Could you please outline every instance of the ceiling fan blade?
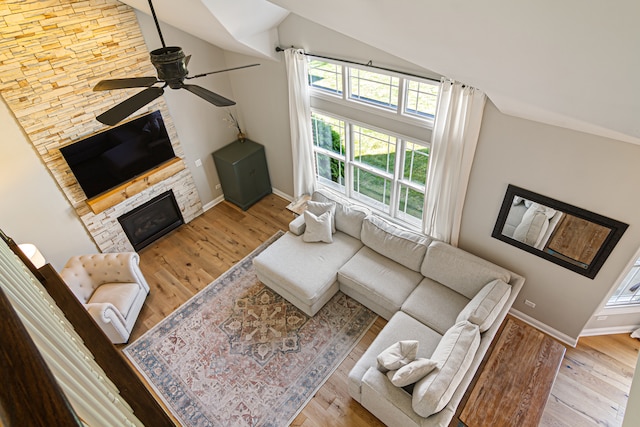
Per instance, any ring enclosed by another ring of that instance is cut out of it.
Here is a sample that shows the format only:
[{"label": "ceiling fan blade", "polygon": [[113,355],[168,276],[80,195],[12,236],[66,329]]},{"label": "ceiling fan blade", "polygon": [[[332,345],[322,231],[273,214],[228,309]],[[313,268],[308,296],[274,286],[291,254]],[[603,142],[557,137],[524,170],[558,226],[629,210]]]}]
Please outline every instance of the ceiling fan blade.
[{"label": "ceiling fan blade", "polygon": [[163,88],[159,87],[150,87],[136,94],[96,117],[97,120],[104,124],[112,126],[116,124],[136,111],[163,94],[164,92]]},{"label": "ceiling fan blade", "polygon": [[199,74],[192,76],[187,76],[186,79],[190,79],[197,78],[213,74],[230,71],[246,68],[257,66],[261,65],[257,63],[254,64],[251,64],[235,67],[204,73]]},{"label": "ceiling fan blade", "polygon": [[235,105],[235,102],[213,92],[209,90],[196,85],[183,84],[179,87],[186,89],[191,92],[214,105],[220,107]]},{"label": "ceiling fan blade", "polygon": [[96,91],[102,91],[116,89],[132,88],[143,87],[148,87],[158,82],[157,77],[139,77],[135,78],[131,78],[115,79],[103,80],[97,83],[93,90]]}]

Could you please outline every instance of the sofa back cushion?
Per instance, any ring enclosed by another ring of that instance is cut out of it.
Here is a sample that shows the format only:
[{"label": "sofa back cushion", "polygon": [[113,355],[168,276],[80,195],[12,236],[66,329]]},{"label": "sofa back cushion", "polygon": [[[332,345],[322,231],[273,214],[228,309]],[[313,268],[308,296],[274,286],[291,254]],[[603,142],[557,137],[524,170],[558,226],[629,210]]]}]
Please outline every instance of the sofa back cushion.
[{"label": "sofa back cushion", "polygon": [[456,322],[467,320],[474,324],[478,325],[481,333],[489,329],[496,319],[504,306],[511,292],[511,286],[505,283],[501,280],[497,279],[485,285],[457,316]]},{"label": "sofa back cushion", "polygon": [[488,283],[497,279],[507,283],[512,279],[509,271],[477,256],[443,242],[435,241],[429,245],[420,270],[423,275],[442,284],[471,299]]},{"label": "sofa back cushion", "polygon": [[480,343],[480,334],[478,326],[467,321],[463,321],[456,324],[447,331],[436,348],[430,359],[437,362],[437,367],[429,374],[414,385],[412,397],[412,408],[420,416],[427,417],[442,410],[448,403],[470,366]]},{"label": "sofa back cushion", "polygon": [[417,233],[404,229],[389,222],[376,215],[369,215],[363,220],[361,239],[363,244],[384,256],[414,271],[419,272],[427,249],[432,239],[426,235]]},{"label": "sofa back cushion", "polygon": [[335,212],[335,226],[336,230],[340,231],[360,240],[361,238],[362,223],[365,217],[372,212],[366,207],[351,203],[348,199],[330,191],[325,189],[317,189],[312,195],[311,201],[326,203],[335,203],[336,207]]}]

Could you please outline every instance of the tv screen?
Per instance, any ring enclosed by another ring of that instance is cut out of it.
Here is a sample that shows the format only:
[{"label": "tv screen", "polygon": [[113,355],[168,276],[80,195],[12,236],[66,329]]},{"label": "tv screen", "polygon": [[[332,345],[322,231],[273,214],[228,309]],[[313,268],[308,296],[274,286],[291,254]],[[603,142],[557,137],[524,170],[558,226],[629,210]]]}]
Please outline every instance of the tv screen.
[{"label": "tv screen", "polygon": [[66,146],[60,149],[62,154],[87,197],[91,198],[117,186],[175,157],[160,111],[156,111]]}]

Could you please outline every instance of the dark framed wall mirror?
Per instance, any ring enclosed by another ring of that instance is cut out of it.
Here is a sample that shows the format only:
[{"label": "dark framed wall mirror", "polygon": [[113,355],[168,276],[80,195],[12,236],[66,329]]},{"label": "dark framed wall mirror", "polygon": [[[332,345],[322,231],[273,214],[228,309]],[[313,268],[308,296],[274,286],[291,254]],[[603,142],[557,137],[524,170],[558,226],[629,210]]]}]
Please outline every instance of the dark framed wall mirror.
[{"label": "dark framed wall mirror", "polygon": [[618,221],[524,189],[509,184],[492,234],[495,238],[593,279],[600,269],[626,230],[629,225]]}]

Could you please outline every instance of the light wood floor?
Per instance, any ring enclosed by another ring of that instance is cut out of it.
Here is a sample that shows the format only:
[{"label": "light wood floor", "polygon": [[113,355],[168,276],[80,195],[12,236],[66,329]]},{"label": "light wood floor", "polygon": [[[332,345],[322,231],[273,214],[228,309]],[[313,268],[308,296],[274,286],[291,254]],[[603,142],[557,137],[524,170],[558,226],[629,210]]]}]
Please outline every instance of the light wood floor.
[{"label": "light wood floor", "polygon": [[[141,251],[141,268],[151,287],[151,291],[130,338],[132,342],[262,243],[279,229],[286,230],[288,223],[294,216],[286,209],[287,201],[275,195],[269,195],[245,212],[225,201]],[[639,341],[624,335],[581,338],[576,349],[568,348],[563,364],[544,412],[541,426],[617,426],[621,424],[640,345]],[[380,422],[348,395],[346,378],[349,371],[386,322],[379,318],[357,346],[294,421],[293,426],[315,427],[336,426],[383,426]]]}]

